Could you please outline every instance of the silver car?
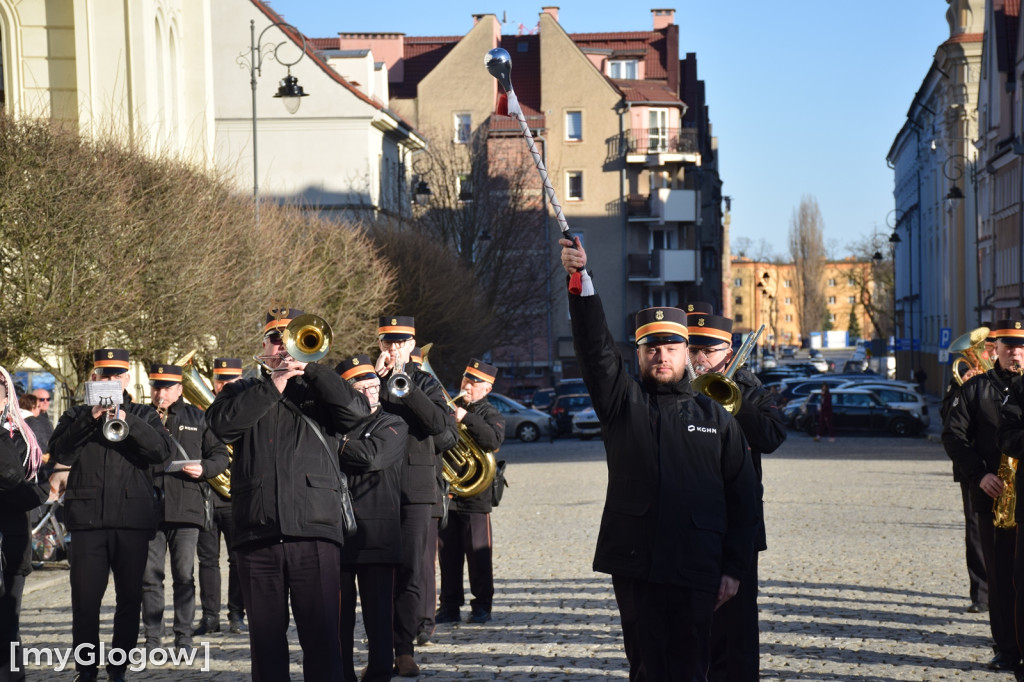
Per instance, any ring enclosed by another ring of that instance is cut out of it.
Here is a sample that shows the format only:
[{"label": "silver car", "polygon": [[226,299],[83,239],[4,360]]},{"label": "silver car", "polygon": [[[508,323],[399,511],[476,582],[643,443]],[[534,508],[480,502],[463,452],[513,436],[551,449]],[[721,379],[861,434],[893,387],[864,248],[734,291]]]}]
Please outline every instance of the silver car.
[{"label": "silver car", "polygon": [[548,437],[553,429],[552,420],[549,414],[528,407],[502,394],[490,393],[486,399],[499,411],[505,422],[505,439],[517,438],[523,442],[533,442],[543,437]]},{"label": "silver car", "polygon": [[578,435],[582,440],[587,440],[596,436],[600,436],[600,423],[593,407],[589,407],[575,414],[572,420],[572,431],[574,435]]}]

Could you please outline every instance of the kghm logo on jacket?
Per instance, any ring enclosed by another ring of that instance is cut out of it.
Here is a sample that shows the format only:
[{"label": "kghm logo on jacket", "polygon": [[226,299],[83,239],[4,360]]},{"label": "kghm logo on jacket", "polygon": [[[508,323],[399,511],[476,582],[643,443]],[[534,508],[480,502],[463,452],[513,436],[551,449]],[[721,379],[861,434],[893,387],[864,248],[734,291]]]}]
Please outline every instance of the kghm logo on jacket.
[{"label": "kghm logo on jacket", "polygon": [[183,424],[182,424],[178,426],[179,430],[179,431],[186,430],[198,432],[200,428]]},{"label": "kghm logo on jacket", "polygon": [[708,426],[703,426],[691,424],[687,428],[688,432],[695,432],[709,434],[718,434],[717,428]]}]

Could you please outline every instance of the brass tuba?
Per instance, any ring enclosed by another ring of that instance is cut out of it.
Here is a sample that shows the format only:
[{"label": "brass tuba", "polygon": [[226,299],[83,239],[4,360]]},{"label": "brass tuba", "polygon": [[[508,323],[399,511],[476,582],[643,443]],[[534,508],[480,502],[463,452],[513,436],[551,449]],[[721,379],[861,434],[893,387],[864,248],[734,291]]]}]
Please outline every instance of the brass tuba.
[{"label": "brass tuba", "polygon": [[962,335],[952,342],[949,348],[951,352],[961,353],[963,357],[958,357],[953,363],[953,377],[958,385],[962,385],[963,381],[959,366],[962,362],[966,367],[963,372],[974,370],[985,373],[994,367],[994,363],[985,356],[985,342],[990,331],[989,327],[980,327]]},{"label": "brass tuba", "polygon": [[[1002,529],[1012,529],[1016,527],[1015,511],[1017,493],[1015,483],[1018,460],[1003,453],[1001,457],[1000,465],[997,470],[997,476],[1002,480],[1004,487],[999,496],[994,500],[992,509],[994,527]],[[1015,364],[1008,369],[1018,375],[1024,375],[1024,368]],[[987,337],[988,329],[983,327],[979,329],[985,331]]]},{"label": "brass tuba", "polygon": [[[496,462],[492,452],[485,451],[477,444],[463,424],[458,423],[458,443],[442,454],[442,474],[453,492],[464,498],[473,497],[487,490],[492,484],[496,471]],[[431,366],[427,357],[432,343],[422,347],[423,355],[422,369],[438,380],[446,402],[451,406],[458,397],[450,398]]]},{"label": "brass tuba", "polygon": [[[213,401],[215,396],[195,367],[192,360],[197,350],[193,350],[174,363],[182,367],[182,393],[189,402],[201,410],[205,411]],[[231,445],[226,445],[229,452],[229,466],[224,472],[207,481],[213,489],[225,498],[230,499],[230,468],[233,457],[233,449]]]},{"label": "brass tuba", "polygon": [[724,373],[708,372],[691,380],[691,384],[695,393],[699,392],[721,404],[729,413],[735,415],[738,411],[742,403],[742,393],[733,378],[737,370],[745,363],[765,328],[763,323],[756,333],[750,334],[741,346],[733,360]]}]

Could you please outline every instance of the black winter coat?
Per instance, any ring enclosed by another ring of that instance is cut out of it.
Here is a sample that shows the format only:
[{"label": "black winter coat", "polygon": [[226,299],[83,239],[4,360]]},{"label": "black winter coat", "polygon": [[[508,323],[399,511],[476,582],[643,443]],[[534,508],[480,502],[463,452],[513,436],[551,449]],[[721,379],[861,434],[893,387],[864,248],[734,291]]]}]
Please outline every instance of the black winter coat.
[{"label": "black winter coat", "polygon": [[[485,398],[464,407],[467,411],[461,423],[468,433],[483,450],[496,453],[503,443],[505,431],[505,423],[499,411]],[[465,498],[453,495],[450,508],[453,512],[488,513],[492,510],[492,487],[487,487],[484,491],[472,497]]]},{"label": "black winter coat", "polygon": [[[284,536],[321,539],[343,544],[340,483],[335,467],[328,458],[337,456],[340,436],[370,414],[366,399],[326,366],[308,363],[302,375],[289,380],[282,395],[265,372],[258,378],[243,379],[226,384],[205,413],[207,423],[214,434],[234,448],[231,469],[231,490],[235,548],[251,542],[272,542]],[[327,442],[328,450],[300,415],[299,410],[315,423]]]},{"label": "black winter coat", "polygon": [[[227,448],[208,428],[202,410],[186,403],[180,398],[168,407],[167,418],[164,425],[174,441],[181,445],[188,457],[201,462],[203,469],[202,479],[195,479],[181,471],[171,473],[165,472],[165,466],[154,467],[155,486],[163,492],[162,522],[172,527],[186,525],[202,528],[205,520],[204,495],[215,495],[205,481],[218,475],[227,469],[229,461]],[[176,446],[171,460],[186,459]]]},{"label": "black winter coat", "polygon": [[0,531],[3,535],[2,550],[4,565],[3,572],[7,575],[26,575],[31,572],[31,549],[29,517],[28,512],[46,501],[49,489],[26,480],[23,463],[27,452],[27,445],[20,435],[5,428],[0,428]]},{"label": "black winter coat", "polygon": [[[411,381],[411,391],[403,398],[395,398],[382,386],[381,403],[384,410],[401,418],[408,426],[408,434],[406,454],[402,477],[402,504],[437,504],[440,499],[440,491],[437,484],[436,472],[441,466],[440,453],[454,445],[454,420],[444,398],[441,385],[432,375],[419,369],[406,369]],[[389,377],[381,377],[382,384],[386,384]]]},{"label": "black winter coat", "polygon": [[755,538],[755,550],[760,551],[767,549],[765,526],[763,522],[763,497],[762,454],[771,454],[786,440],[787,436],[783,420],[772,395],[762,388],[760,380],[751,372],[744,368],[739,368],[733,377],[740,389],[743,397],[740,407],[734,417],[739,424],[750,448],[751,456],[758,483],[758,515],[761,519]]},{"label": "black winter coat", "polygon": [[996,474],[1000,465],[1002,452],[997,441],[997,431],[1000,425],[1000,407],[1008,397],[1010,382],[1014,375],[1000,368],[997,362],[995,368],[983,374],[976,375],[963,384],[950,405],[942,435],[942,441],[948,455],[953,461],[955,470],[963,481],[968,482],[975,508],[979,514],[990,514],[993,501],[978,485],[986,473]]},{"label": "black winter coat", "polygon": [[754,550],[754,535],[759,521],[756,474],[740,426],[720,405],[702,395],[694,395],[687,379],[676,384],[647,386],[630,377],[606,323],[599,296],[568,296],[575,348],[583,376],[603,428],[608,469],[608,488],[594,562],[595,571],[716,593],[725,574],[739,579],[749,572]]},{"label": "black winter coat", "polygon": [[369,420],[347,434],[342,442],[340,456],[341,470],[347,474],[357,525],[357,532],[347,539],[342,550],[342,564],[398,564],[401,560],[401,477],[409,427],[399,418],[379,408]]},{"label": "black winter coat", "polygon": [[56,463],[71,466],[64,498],[65,524],[68,530],[111,529],[156,529],[158,520],[158,505],[151,472],[152,465],[167,463],[176,451],[153,406],[136,404],[126,392],[122,407],[129,432],[125,439],[116,443],[108,442],[100,432],[105,418],[93,419],[91,406],[82,405],[71,408],[61,416],[49,445],[51,456]]}]

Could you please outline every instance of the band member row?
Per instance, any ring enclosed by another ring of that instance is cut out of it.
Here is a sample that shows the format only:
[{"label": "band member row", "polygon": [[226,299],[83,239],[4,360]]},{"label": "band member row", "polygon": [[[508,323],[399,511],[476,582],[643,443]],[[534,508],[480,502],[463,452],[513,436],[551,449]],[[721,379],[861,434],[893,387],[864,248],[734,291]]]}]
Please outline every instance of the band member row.
[{"label": "band member row", "polygon": [[282,331],[301,311],[293,309],[273,309],[267,314],[262,343],[260,376],[227,384],[205,413],[212,432],[234,448],[231,470],[233,515],[239,576],[248,617],[253,680],[260,682],[283,680],[289,677],[288,625],[290,603],[303,653],[303,673],[307,680],[336,680],[342,678],[339,620],[340,550],[344,540],[338,460],[340,437],[370,415],[368,402],[328,367],[291,358],[283,344]]},{"label": "band member row", "polygon": [[[70,550],[70,569],[73,646],[92,645],[98,651],[100,606],[112,572],[116,597],[111,647],[129,651],[136,646],[139,633],[143,579],[149,544],[157,527],[157,505],[153,485],[152,467],[167,464],[176,449],[152,406],[134,403],[126,390],[129,383],[129,352],[114,348],[96,350],[91,381],[111,381],[122,390],[121,406],[83,405],[70,408],[60,417],[50,444],[50,453],[59,467],[71,467],[66,474],[65,523],[73,538]],[[102,429],[109,414],[124,421],[128,432],[118,441],[107,440]],[[97,679],[97,664],[77,660],[78,680],[86,682]],[[108,663],[106,669],[110,680],[124,680],[127,662],[120,664]]]},{"label": "band member row", "polygon": [[[215,487],[211,486],[213,509],[212,525],[209,529],[200,531],[197,547],[199,566],[199,583],[202,614],[199,625],[193,632],[194,637],[221,631],[220,611],[221,605],[221,579],[220,552],[222,535],[227,548],[228,568],[228,591],[227,610],[229,631],[236,634],[246,634],[247,630],[244,620],[245,614],[243,599],[238,576],[236,554],[231,548],[234,535],[230,497],[225,495]],[[218,395],[226,384],[241,378],[243,371],[242,359],[221,357],[214,360],[213,369],[213,392]]]},{"label": "band member row", "polygon": [[455,426],[440,384],[428,373],[409,365],[410,354],[415,345],[415,319],[410,316],[381,316],[378,326],[378,341],[381,352],[375,364],[375,370],[386,389],[381,389],[381,403],[385,411],[401,418],[409,429],[402,474],[401,498],[402,560],[396,575],[394,606],[394,638],[395,670],[400,676],[415,677],[420,673],[414,655],[415,640],[422,617],[422,604],[428,581],[434,579],[423,572],[432,507],[440,500],[435,476],[440,464],[439,453],[455,444]]},{"label": "band member row", "polygon": [[[441,592],[439,609],[434,619],[438,623],[460,621],[460,608],[465,602],[463,583],[463,565],[467,566],[471,592],[473,596],[468,623],[487,623],[491,618],[494,590],[492,558],[493,544],[490,514],[492,506],[492,490],[489,485],[484,491],[467,498],[453,492],[446,527],[440,530],[438,550],[441,578]],[[455,401],[455,420],[464,427],[466,433],[482,450],[494,453],[500,448],[505,436],[505,423],[499,411],[486,399],[491,391],[498,372],[497,367],[473,358],[464,370],[461,387],[462,398]]]},{"label": "band member row", "polygon": [[1016,598],[1013,579],[1016,533],[1014,529],[1000,528],[994,525],[993,503],[1003,493],[1005,484],[998,474],[1002,458],[1002,451],[997,440],[997,432],[1001,424],[1000,407],[1009,396],[1011,382],[1024,364],[1024,334],[1019,332],[1020,320],[1005,320],[996,323],[996,361],[993,369],[973,377],[963,384],[949,408],[942,438],[945,449],[962,477],[970,483],[973,504],[979,520],[979,528],[988,585],[989,615],[995,655],[988,664],[990,669],[1013,670],[1020,664],[1021,650],[1016,638],[1014,608]]},{"label": "band member row", "polygon": [[[386,682],[391,679],[393,668],[393,592],[396,567],[401,563],[401,482],[408,427],[400,418],[381,409],[380,399],[381,383],[368,356],[359,355],[342,361],[336,369],[342,378],[367,399],[373,415],[342,437],[340,456],[341,469],[347,474],[357,526],[355,534],[347,538],[342,553],[341,596],[341,646],[346,682]],[[368,665],[360,678],[356,675],[353,655],[357,594],[361,605],[364,626],[368,643]]]},{"label": "band member row", "polygon": [[145,632],[145,647],[152,649],[163,645],[165,596],[164,581],[166,555],[169,550],[174,610],[173,627],[174,649],[191,648],[195,605],[194,567],[199,534],[205,523],[205,502],[212,493],[207,480],[225,471],[229,463],[227,448],[207,427],[202,410],[185,402],[182,393],[182,367],[169,364],[157,364],[150,367],[151,401],[176,448],[174,453],[175,467],[155,466],[152,472],[159,499],[159,524],[154,537],[149,543],[148,558],[143,581],[142,619]]},{"label": "band member row", "polygon": [[[759,680],[759,637],[757,600],[758,588],[758,553],[767,549],[766,534],[763,518],[762,454],[774,452],[787,438],[784,423],[771,395],[762,387],[759,379],[747,367],[739,367],[731,376],[741,395],[741,403],[733,417],[741,428],[749,446],[758,484],[757,508],[760,520],[755,537],[754,552],[749,571],[740,577],[738,593],[716,610],[712,623],[711,661],[707,679],[717,682],[745,682]],[[712,373],[724,374],[733,362],[732,334],[733,322],[730,318],[708,314],[710,306],[704,302],[688,305],[689,352],[696,376]]]},{"label": "band member row", "polygon": [[703,395],[695,395],[687,378],[688,333],[686,312],[665,306],[638,312],[635,332],[640,380],[632,378],[607,325],[602,305],[586,267],[586,254],[579,241],[562,240],[561,262],[567,273],[581,272],[581,293],[568,295],[576,357],[602,427],[608,466],[608,486],[593,568],[611,575],[622,624],[631,680],[705,680],[709,662],[709,643],[713,611],[735,595],[744,576],[749,576],[759,518],[756,474],[740,426],[722,406]]}]

